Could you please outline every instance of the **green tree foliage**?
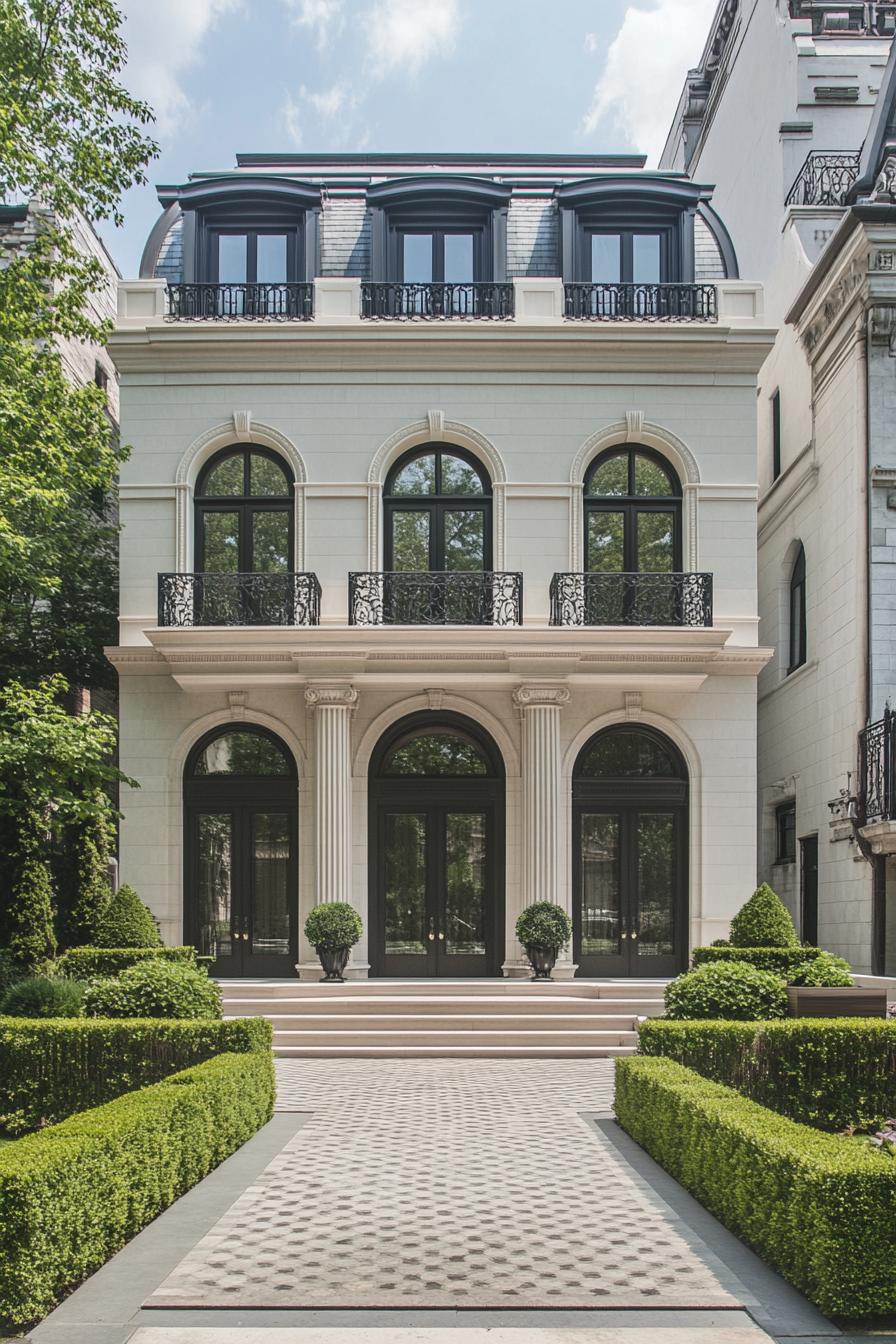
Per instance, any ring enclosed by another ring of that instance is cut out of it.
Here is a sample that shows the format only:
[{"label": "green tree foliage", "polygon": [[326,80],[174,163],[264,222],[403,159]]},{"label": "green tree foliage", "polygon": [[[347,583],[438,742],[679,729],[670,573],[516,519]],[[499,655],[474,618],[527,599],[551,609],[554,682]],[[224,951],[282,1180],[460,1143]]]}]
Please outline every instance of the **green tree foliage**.
[{"label": "green tree foliage", "polygon": [[57,919],[61,943],[66,947],[95,943],[99,926],[108,908],[111,896],[109,877],[110,825],[103,799],[97,799],[97,809],[95,815],[67,830],[59,860],[56,865]]},{"label": "green tree foliage", "polygon": [[778,896],[768,884],[762,883],[732,920],[730,938],[731,946],[752,948],[769,947],[796,947],[799,942],[792,919]]},{"label": "green tree foliage", "polygon": [[2,891],[0,898],[0,932],[18,972],[37,973],[47,968],[56,951],[54,920],[53,895],[48,865],[38,840],[41,830],[41,818],[34,815],[20,830],[17,848],[4,857]]},{"label": "green tree foliage", "polygon": [[157,927],[151,913],[133,888],[124,883],[112,898],[96,929],[95,944],[101,948],[151,948],[160,945],[161,941]]}]

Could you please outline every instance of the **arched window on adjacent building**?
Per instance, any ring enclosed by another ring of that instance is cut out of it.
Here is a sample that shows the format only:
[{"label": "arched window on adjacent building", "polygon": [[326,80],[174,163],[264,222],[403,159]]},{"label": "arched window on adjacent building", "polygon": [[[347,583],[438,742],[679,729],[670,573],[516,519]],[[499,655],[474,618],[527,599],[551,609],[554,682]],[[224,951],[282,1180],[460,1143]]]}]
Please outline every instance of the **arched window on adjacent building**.
[{"label": "arched window on adjacent building", "polygon": [[804,548],[801,544],[794,560],[790,576],[789,591],[789,651],[788,674],[805,664],[807,656],[806,599],[806,564]]}]

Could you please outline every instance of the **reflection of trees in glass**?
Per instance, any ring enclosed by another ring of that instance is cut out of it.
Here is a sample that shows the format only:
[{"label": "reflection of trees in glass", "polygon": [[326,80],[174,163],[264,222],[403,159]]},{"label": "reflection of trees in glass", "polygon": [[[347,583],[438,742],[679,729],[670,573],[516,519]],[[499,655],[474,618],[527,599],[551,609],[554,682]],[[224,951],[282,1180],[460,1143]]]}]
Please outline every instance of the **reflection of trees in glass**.
[{"label": "reflection of trees in glass", "polygon": [[454,733],[430,730],[416,735],[393,748],[384,763],[382,774],[389,776],[485,776],[490,773],[488,765],[479,748],[470,740]]},{"label": "reflection of trees in glass", "polygon": [[450,813],[446,818],[446,884],[445,903],[446,925],[445,931],[446,951],[450,954],[484,954],[484,905],[486,849],[486,819],[483,813]]},{"label": "reflection of trees in glass", "polygon": [[430,495],[435,493],[436,483],[435,456],[430,453],[412,460],[392,479],[387,492],[393,495],[410,496]]},{"label": "reflection of trees in glass", "polygon": [[225,497],[242,495],[244,486],[244,461],[242,453],[236,453],[221,460],[207,475],[201,488],[201,494],[208,497]]},{"label": "reflection of trees in glass", "polygon": [[387,815],[385,831],[386,851],[385,863],[386,951],[391,954],[421,954],[426,951],[424,926],[426,911],[426,816],[419,814],[396,813]]},{"label": "reflection of trees in glass", "polygon": [[430,518],[429,513],[403,510],[392,515],[392,566],[394,571],[409,572],[429,571],[430,537]]},{"label": "reflection of trees in glass", "polygon": [[482,570],[484,558],[484,514],[480,509],[472,510],[454,510],[445,513],[445,569],[454,572],[476,572]]},{"label": "reflection of trees in glass", "polygon": [[199,817],[198,876],[199,951],[201,955],[226,956],[231,952],[230,934],[232,865],[232,822],[230,814],[204,814]]},{"label": "reflection of trees in glass", "polygon": [[289,954],[289,940],[288,880],[290,849],[288,817],[281,813],[258,813],[253,816],[253,843],[254,877],[252,924],[252,939],[253,951]]},{"label": "reflection of trees in glass", "polygon": [[581,831],[582,896],[581,923],[582,952],[589,955],[614,954],[619,951],[620,920],[619,843],[619,816],[611,814],[586,814],[582,816]]},{"label": "reflection of trees in glass", "polygon": [[662,813],[641,813],[638,819],[638,845],[639,955],[671,955],[674,950],[675,883],[675,828],[673,815]]},{"label": "reflection of trees in glass", "polygon": [[291,772],[289,763],[282,750],[270,739],[260,734],[243,731],[233,731],[222,734],[207,745],[199,755],[194,768],[194,774],[201,776],[217,775],[276,776],[288,776]]},{"label": "reflection of trees in glass", "polygon": [[672,753],[651,736],[635,731],[613,731],[600,736],[586,751],[577,765],[576,772],[580,777],[637,778],[682,778],[681,771]]}]

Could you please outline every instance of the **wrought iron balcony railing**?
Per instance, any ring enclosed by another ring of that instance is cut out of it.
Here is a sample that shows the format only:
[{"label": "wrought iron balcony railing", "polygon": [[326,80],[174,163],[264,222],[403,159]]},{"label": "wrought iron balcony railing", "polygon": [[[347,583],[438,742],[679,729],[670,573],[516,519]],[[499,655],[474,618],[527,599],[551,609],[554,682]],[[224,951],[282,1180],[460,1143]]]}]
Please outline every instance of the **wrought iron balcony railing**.
[{"label": "wrought iron balcony railing", "polygon": [[254,320],[263,321],[310,320],[313,315],[313,283],[282,283],[230,284],[200,283],[168,283],[168,319],[173,321],[190,320]]},{"label": "wrought iron balcony railing", "polygon": [[158,623],[160,627],[228,626],[315,626],[319,624],[321,587],[314,573],[279,572],[275,573],[163,573],[158,576]]},{"label": "wrought iron balcony railing", "polygon": [[884,820],[896,820],[896,781],[893,776],[896,769],[896,714],[887,707],[882,719],[868,725],[859,735],[859,820],[862,825]]},{"label": "wrought iron balcony railing", "polygon": [[522,574],[513,572],[393,572],[357,572],[349,574],[349,624],[360,626],[409,625],[425,626],[444,625],[488,626],[508,627],[521,625],[522,620]]},{"label": "wrought iron balcony railing", "polygon": [[813,35],[850,36],[869,36],[892,37],[896,34],[896,3],[851,3],[847,0],[790,0],[790,13],[792,18],[811,18]]},{"label": "wrought iron balcony railing", "polygon": [[860,157],[859,153],[811,151],[808,156],[786,197],[786,206],[842,206],[858,175]]},{"label": "wrought iron balcony railing", "polygon": [[565,317],[576,320],[643,322],[716,321],[718,315],[717,292],[714,284],[566,283],[565,288]]},{"label": "wrought iron balcony railing", "polygon": [[440,282],[425,283],[363,282],[361,288],[361,317],[368,319],[419,320],[481,319],[506,320],[513,317],[514,309],[513,285],[509,283],[478,282],[457,284]]},{"label": "wrought iron balcony railing", "polygon": [[712,575],[708,573],[628,573],[572,572],[554,574],[550,588],[551,611],[550,621],[553,626],[656,626],[707,627],[712,625]]}]

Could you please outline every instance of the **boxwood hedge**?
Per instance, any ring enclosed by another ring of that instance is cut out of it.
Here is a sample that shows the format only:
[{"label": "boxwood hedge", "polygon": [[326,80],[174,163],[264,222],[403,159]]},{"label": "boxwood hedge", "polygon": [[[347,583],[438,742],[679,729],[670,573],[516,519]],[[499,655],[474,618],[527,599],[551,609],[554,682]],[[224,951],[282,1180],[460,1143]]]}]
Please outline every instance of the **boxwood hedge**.
[{"label": "boxwood hedge", "polygon": [[640,1025],[640,1050],[643,1055],[669,1057],[720,1083],[727,1084],[765,1106],[802,1123],[836,1131],[853,1124],[867,1129],[896,1114],[896,1021],[872,1019],[797,1019],[762,1022],[648,1020]]},{"label": "boxwood hedge", "polygon": [[156,1082],[166,1076],[224,1052],[271,1051],[271,1026],[264,1018],[224,1022],[213,1020],[145,1020],[71,1019],[37,1020],[0,1017],[0,1128],[14,1134],[63,1120],[76,1112],[104,1103],[123,1093]]},{"label": "boxwood hedge", "polygon": [[728,944],[696,947],[692,955],[692,964],[694,968],[710,963],[724,961],[742,961],[761,969],[779,974],[787,980],[820,954],[821,949],[809,946],[742,948]]},{"label": "boxwood hedge", "polygon": [[896,1160],[883,1157],[858,1140],[825,1133],[798,1124],[668,1059],[629,1057],[616,1063],[616,1113],[623,1128],[715,1215],[827,1314],[857,1317],[891,1313],[896,1307]]},{"label": "boxwood hedge", "polygon": [[6,1145],[0,1152],[0,1315],[21,1326],[48,1312],[61,1293],[94,1271],[152,1219],[249,1138],[272,1114],[274,1093],[273,1060],[268,1051],[254,1050],[238,1054],[228,1053]]},{"label": "boxwood hedge", "polygon": [[147,959],[158,958],[179,961],[196,961],[196,949],[191,946],[164,946],[144,948],[116,948],[112,949],[84,946],[69,949],[55,961],[55,974],[68,978],[83,980],[117,975],[132,965]]}]

